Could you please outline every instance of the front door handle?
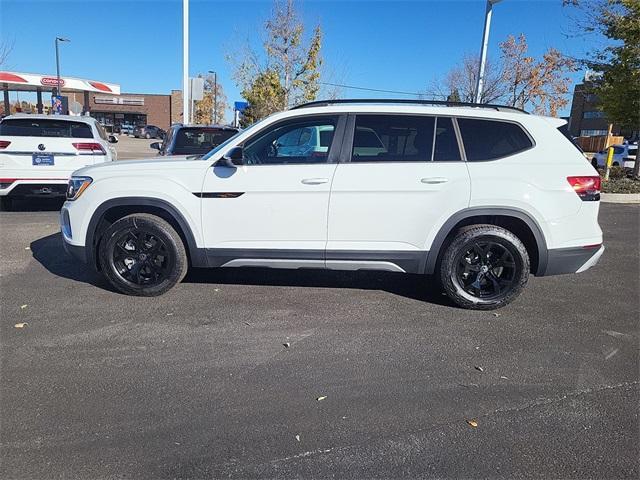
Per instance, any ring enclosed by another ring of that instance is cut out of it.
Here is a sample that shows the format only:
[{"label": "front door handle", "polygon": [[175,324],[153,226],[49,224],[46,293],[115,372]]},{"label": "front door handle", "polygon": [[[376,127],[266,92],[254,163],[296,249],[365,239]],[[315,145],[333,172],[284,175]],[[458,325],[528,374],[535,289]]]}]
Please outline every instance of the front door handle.
[{"label": "front door handle", "polygon": [[444,177],[426,177],[421,179],[421,183],[428,184],[440,184],[447,183],[448,179]]},{"label": "front door handle", "polygon": [[314,185],[325,184],[329,182],[329,178],[307,178],[309,179],[304,179],[300,182],[306,185]]}]

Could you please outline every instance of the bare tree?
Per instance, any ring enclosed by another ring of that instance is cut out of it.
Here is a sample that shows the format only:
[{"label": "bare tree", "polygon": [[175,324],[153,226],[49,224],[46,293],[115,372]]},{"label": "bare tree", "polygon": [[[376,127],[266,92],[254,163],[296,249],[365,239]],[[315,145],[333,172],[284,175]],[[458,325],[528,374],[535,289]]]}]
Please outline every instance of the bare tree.
[{"label": "bare tree", "polygon": [[234,78],[242,90],[242,96],[250,102],[250,110],[245,113],[245,117],[256,115],[251,119],[256,120],[267,114],[307,101],[314,100],[320,88],[319,80],[322,60],[320,56],[322,33],[318,24],[307,42],[304,37],[304,25],[300,19],[293,0],[275,0],[271,17],[265,23],[265,41],[263,42],[264,54],[259,54],[248,45],[243,46],[238,54],[228,55],[227,59],[233,63],[235,58],[241,60],[234,65]]},{"label": "bare tree", "polygon": [[11,41],[11,42],[3,40],[0,44],[0,68],[7,68],[7,61],[13,50],[15,41]]}]

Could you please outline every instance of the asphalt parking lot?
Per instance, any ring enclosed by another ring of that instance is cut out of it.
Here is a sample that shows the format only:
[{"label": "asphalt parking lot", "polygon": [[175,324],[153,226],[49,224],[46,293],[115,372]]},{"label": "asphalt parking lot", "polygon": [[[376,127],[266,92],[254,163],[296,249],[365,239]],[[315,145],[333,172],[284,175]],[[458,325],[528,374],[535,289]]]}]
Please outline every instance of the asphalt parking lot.
[{"label": "asphalt parking lot", "polygon": [[157,156],[158,151],[149,147],[149,145],[155,142],[162,142],[158,139],[151,139],[149,140],[141,138],[136,138],[125,135],[118,135],[118,141],[115,145],[118,156],[118,160],[152,158]]},{"label": "asphalt parking lot", "polygon": [[111,291],[96,277],[63,253],[55,212],[35,203],[28,211],[0,212],[1,244],[1,455],[0,478],[300,478],[442,477],[451,478],[639,478],[639,400],[639,206],[602,204],[601,218],[607,250],[599,265],[580,275],[531,279],[526,292],[513,304],[496,313],[456,310],[420,278],[393,274],[247,270],[194,271],[174,290],[156,299],[126,297]]}]

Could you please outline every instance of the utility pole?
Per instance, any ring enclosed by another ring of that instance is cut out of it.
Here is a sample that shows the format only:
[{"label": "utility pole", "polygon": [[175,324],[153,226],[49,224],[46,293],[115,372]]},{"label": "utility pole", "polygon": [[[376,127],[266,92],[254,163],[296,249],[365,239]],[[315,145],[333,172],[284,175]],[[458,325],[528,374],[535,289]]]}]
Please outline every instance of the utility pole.
[{"label": "utility pole", "polygon": [[56,65],[57,76],[57,80],[55,92],[55,96],[61,96],[61,89],[60,82],[61,84],[60,75],[59,51],[58,42],[70,42],[70,40],[65,38],[60,37],[56,37],[55,40]]},{"label": "utility pole", "polygon": [[485,21],[484,25],[483,36],[481,47],[480,60],[477,78],[476,87],[475,103],[481,103],[484,79],[484,72],[485,68],[489,36],[493,5],[498,3],[502,0],[487,0],[486,5]]},{"label": "utility pole", "polygon": [[214,86],[213,93],[214,97],[213,102],[213,113],[212,124],[216,124],[217,122],[217,73],[214,71],[209,70],[208,73],[213,74],[214,76]]},{"label": "utility pole", "polygon": [[183,0],[183,123],[186,124],[190,123],[190,104],[191,102],[189,72],[189,0]]}]

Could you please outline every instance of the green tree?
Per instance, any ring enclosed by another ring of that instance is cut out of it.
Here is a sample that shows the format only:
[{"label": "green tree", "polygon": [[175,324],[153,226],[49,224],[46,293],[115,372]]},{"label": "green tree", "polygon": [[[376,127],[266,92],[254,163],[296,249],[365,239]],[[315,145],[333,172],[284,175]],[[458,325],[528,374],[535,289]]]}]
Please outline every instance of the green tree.
[{"label": "green tree", "polygon": [[[590,53],[590,57],[581,62],[590,69],[598,73],[591,85],[592,91],[598,96],[599,106],[604,112],[609,121],[635,133],[636,140],[640,135],[640,0],[600,0],[596,2],[580,2],[576,0],[565,0],[565,3],[584,10],[586,21],[578,27],[597,34],[609,40],[609,44],[605,47]],[[636,161],[634,171],[636,177],[640,175],[640,161]]]},{"label": "green tree", "polygon": [[266,39],[263,43],[263,53],[259,55],[248,44],[240,54],[227,56],[231,62],[235,58],[243,59],[234,65],[234,78],[242,90],[243,97],[249,102],[249,108],[245,115],[245,119],[257,120],[267,115],[316,98],[319,90],[320,67],[322,63],[321,54],[322,32],[319,25],[315,27],[310,39],[304,40],[304,26],[295,7],[294,0],[274,0],[272,16],[264,24]]}]

